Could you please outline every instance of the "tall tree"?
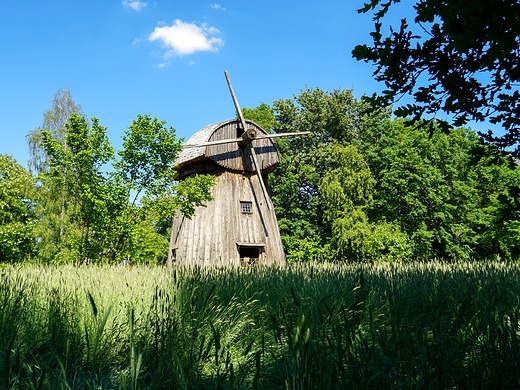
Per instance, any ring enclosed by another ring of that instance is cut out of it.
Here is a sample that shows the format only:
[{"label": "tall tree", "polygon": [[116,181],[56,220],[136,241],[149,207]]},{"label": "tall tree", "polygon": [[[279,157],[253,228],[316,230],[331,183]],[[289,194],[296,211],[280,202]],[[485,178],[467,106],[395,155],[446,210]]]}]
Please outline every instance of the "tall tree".
[{"label": "tall tree", "polygon": [[[472,150],[480,144],[477,134],[471,130],[462,128],[455,129],[447,134],[435,127],[430,135],[425,129],[404,125],[402,120],[393,120],[366,139],[360,140],[359,145],[366,157],[376,181],[373,205],[366,211],[371,221],[387,221],[399,226],[403,232],[407,233],[416,259],[428,260],[433,258],[456,259],[467,259],[472,258],[487,259],[497,256],[514,259],[519,248],[520,232],[512,220],[518,213],[505,213],[506,208],[498,205],[499,198],[514,202],[510,188],[520,184],[520,168],[510,169],[508,157],[486,157],[475,163]],[[494,163],[490,164],[489,160],[494,159]]]},{"label": "tall tree", "polygon": [[404,95],[411,95],[414,102],[397,108],[396,115],[404,117],[433,119],[440,110],[453,117],[453,122],[439,121],[444,129],[464,125],[471,121],[482,122],[488,120],[503,127],[505,134],[497,136],[488,133],[485,138],[496,143],[499,148],[510,150],[515,157],[520,157],[520,10],[520,3],[516,0],[476,0],[469,2],[465,0],[419,0],[414,4],[415,18],[411,25],[407,19],[402,19],[399,28],[391,28],[387,36],[383,31],[383,22],[390,8],[401,0],[372,0],[358,11],[364,13],[374,10],[375,31],[371,33],[373,45],[357,45],[353,51],[354,58],[375,64],[376,68],[374,75],[376,80],[384,82],[386,88],[380,96],[374,95],[371,100],[379,106],[386,106],[396,102]]},{"label": "tall tree", "polygon": [[30,131],[27,135],[30,157],[28,165],[31,170],[37,175],[48,169],[48,163],[49,157],[46,153],[43,143],[43,131],[46,130],[66,148],[66,124],[74,113],[83,116],[81,106],[75,103],[73,99],[70,90],[66,87],[62,87],[53,95],[52,107],[44,112],[43,116],[42,125]]},{"label": "tall tree", "polygon": [[[330,245],[335,245],[334,236],[340,230],[332,231],[336,218],[330,210],[340,211],[334,204],[332,195],[328,197],[323,196],[324,191],[328,194],[332,194],[333,180],[332,172],[337,169],[337,174],[350,175],[347,171],[340,169],[330,157],[332,152],[345,158],[355,155],[354,151],[347,147],[370,127],[375,126],[385,114],[369,116],[364,114],[366,105],[354,98],[350,90],[327,92],[318,88],[305,90],[292,99],[278,100],[273,103],[273,110],[276,121],[273,131],[280,132],[311,131],[309,136],[278,140],[278,147],[281,158],[280,166],[268,177],[278,218],[281,235],[287,257],[290,261],[301,260],[331,260],[346,254],[333,249]],[[340,179],[340,186],[349,180],[346,176]],[[368,188],[369,184],[359,180],[357,183]],[[342,209],[346,213],[354,212],[353,208],[346,211]],[[363,191],[362,187],[351,191]],[[330,181],[323,182],[325,176]]]},{"label": "tall tree", "polygon": [[331,247],[335,259],[345,261],[372,261],[384,258],[391,261],[407,259],[411,253],[411,247],[407,235],[400,232],[399,227],[384,220],[374,222],[369,220],[366,212],[372,205],[375,180],[364,156],[353,143],[344,145],[334,142],[325,149],[329,167],[322,180],[319,189],[324,206],[324,220],[329,226],[331,233]]},{"label": "tall tree", "polygon": [[[182,145],[182,140],[176,137],[175,129],[148,115],[138,115],[123,136],[123,150],[119,152],[119,160],[115,160],[114,151],[107,137],[107,129],[99,124],[98,119],[92,118],[90,122],[83,116],[72,114],[65,125],[64,138],[48,130],[42,130],[42,140],[45,154],[48,158],[48,169],[41,173],[39,210],[40,217],[36,229],[41,260],[55,262],[75,262],[87,259],[92,262],[109,261],[130,257],[134,261],[154,262],[166,257],[168,244],[168,227],[178,208],[187,216],[193,215],[194,208],[210,199],[209,189],[213,182],[209,177],[199,176],[177,183],[173,180],[173,162]],[[106,165],[113,163],[114,170],[107,170]]]},{"label": "tall tree", "polygon": [[[65,150],[69,147],[66,143],[67,131],[66,124],[74,113],[83,116],[81,107],[73,101],[71,91],[66,87],[62,87],[54,94],[51,108],[43,113],[42,125],[30,131],[27,136],[30,158],[28,163],[29,169],[41,178],[49,169],[49,157],[44,146],[43,134],[46,130]],[[67,215],[67,209],[72,212],[71,207],[66,207],[67,199],[63,188],[51,188],[52,183],[47,181],[47,186],[38,186],[39,210],[45,209],[45,220],[49,228],[56,225],[57,229],[45,229],[41,223],[36,230],[41,237],[48,237],[47,242],[54,242],[55,245],[45,246],[44,252],[49,252],[48,257],[52,257],[56,252],[57,248],[61,247],[61,243],[67,240],[65,236],[76,229],[68,224],[71,215]],[[53,237],[55,232],[59,232],[57,236]]]},{"label": "tall tree", "polygon": [[[520,183],[520,168],[510,169],[508,158],[499,155],[484,158],[474,163],[471,151],[480,144],[476,133],[468,129],[457,128],[447,134],[434,126],[431,133],[420,126],[405,126],[402,120],[390,118],[388,110],[367,114],[368,104],[353,98],[350,91],[324,92],[318,89],[308,89],[291,99],[275,101],[272,106],[276,121],[273,127],[275,132],[310,131],[312,135],[277,141],[281,157],[280,166],[268,177],[279,222],[282,239],[288,260],[360,261],[418,259],[425,260],[436,258],[451,259],[488,258],[496,256],[512,259],[518,257],[520,234],[517,212],[503,205],[517,203],[514,190]],[[495,159],[491,166],[486,159]]]},{"label": "tall tree", "polygon": [[416,129],[404,126],[402,121],[394,120],[367,140],[360,140],[360,147],[364,152],[376,180],[373,205],[367,212],[372,220],[393,222],[408,234],[413,250],[414,258],[424,260],[435,258],[467,258],[476,255],[476,238],[482,223],[483,211],[479,206],[480,195],[476,187],[477,173],[470,163],[470,150],[477,141],[476,134],[459,129],[447,135],[437,131],[430,137],[424,129]]},{"label": "tall tree", "polygon": [[73,253],[76,259],[82,259],[95,258],[100,249],[100,244],[103,232],[104,218],[106,211],[106,181],[101,168],[113,158],[114,151],[108,140],[106,128],[100,125],[96,118],[92,118],[92,126],[87,122],[86,118],[73,113],[66,125],[65,139],[61,139],[57,136],[53,136],[49,130],[43,130],[42,135],[46,155],[49,156],[49,164],[50,168],[46,182],[55,188],[61,188],[67,200],[66,204],[71,204],[76,207],[77,213],[75,223],[80,233],[79,241],[74,242]]}]

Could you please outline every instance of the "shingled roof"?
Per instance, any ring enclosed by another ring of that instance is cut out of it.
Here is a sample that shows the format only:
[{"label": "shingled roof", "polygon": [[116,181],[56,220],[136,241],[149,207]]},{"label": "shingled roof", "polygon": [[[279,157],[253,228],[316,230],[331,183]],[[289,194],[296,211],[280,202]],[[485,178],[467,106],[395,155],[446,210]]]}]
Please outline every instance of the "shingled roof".
[{"label": "shingled roof", "polygon": [[[196,160],[205,156],[205,152],[206,146],[200,147],[183,147],[174,163],[174,166],[179,166],[187,162]],[[185,145],[196,145],[201,144],[207,142],[215,130],[224,123],[229,122],[228,120],[217,123],[208,125],[198,131],[189,138],[185,143]]]}]

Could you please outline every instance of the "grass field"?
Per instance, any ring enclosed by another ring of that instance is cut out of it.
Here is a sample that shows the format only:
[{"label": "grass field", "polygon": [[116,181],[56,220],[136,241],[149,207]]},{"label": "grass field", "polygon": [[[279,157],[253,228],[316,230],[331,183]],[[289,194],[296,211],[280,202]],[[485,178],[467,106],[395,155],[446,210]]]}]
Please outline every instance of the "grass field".
[{"label": "grass field", "polygon": [[499,263],[462,263],[453,265],[433,263],[354,265],[292,265],[285,268],[248,267],[224,269],[220,268],[102,267],[43,267],[29,266],[0,268],[0,389],[358,389],[455,389],[520,388],[520,265]]}]

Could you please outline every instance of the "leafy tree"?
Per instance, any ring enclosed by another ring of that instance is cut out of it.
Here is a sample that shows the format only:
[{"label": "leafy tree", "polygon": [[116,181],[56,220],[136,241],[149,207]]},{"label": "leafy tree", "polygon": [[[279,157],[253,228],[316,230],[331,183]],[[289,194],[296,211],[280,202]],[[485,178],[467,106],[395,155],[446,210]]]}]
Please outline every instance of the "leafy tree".
[{"label": "leafy tree", "polygon": [[38,217],[37,221],[34,227],[34,234],[38,256],[38,261],[42,263],[64,263],[74,261],[76,258],[72,251],[76,245],[75,243],[79,242],[81,233],[79,227],[75,222],[78,211],[78,206],[67,198],[67,193],[64,187],[59,185],[63,182],[56,177],[51,178],[48,173],[41,176],[37,187],[36,196],[37,200],[35,210]]},{"label": "leafy tree", "polygon": [[40,183],[37,187],[37,205],[38,213],[43,216],[35,227],[35,231],[39,244],[39,259],[53,259],[59,252],[61,257],[68,258],[66,247],[70,248],[79,233],[77,225],[73,221],[75,213],[75,206],[68,201],[66,192],[63,186],[57,186],[57,180],[52,181],[48,180],[42,186],[42,181],[49,170],[49,156],[46,152],[44,145],[43,136],[45,130],[66,150],[68,146],[66,142],[66,124],[74,113],[82,115],[81,107],[75,103],[69,90],[65,87],[58,90],[54,95],[51,108],[43,113],[42,125],[30,131],[27,137],[30,155],[29,168],[35,172]]},{"label": "leafy tree", "polygon": [[273,108],[268,105],[264,103],[260,103],[260,105],[252,109],[250,108],[243,108],[242,112],[245,118],[252,120],[258,124],[264,129],[269,132],[274,128],[276,121],[273,111]]},{"label": "leafy tree", "polygon": [[[340,230],[339,219],[355,218],[354,214],[362,209],[357,203],[351,207],[337,205],[334,194],[337,187],[341,188],[348,182],[354,180],[353,188],[345,189],[342,199],[348,198],[352,192],[367,195],[365,202],[369,203],[370,184],[361,180],[355,180],[354,176],[369,178],[369,170],[349,170],[338,165],[331,157],[331,152],[346,160],[353,156],[359,156],[349,145],[373,126],[377,126],[386,114],[368,116],[364,114],[366,108],[365,104],[355,99],[349,90],[338,90],[329,93],[316,88],[303,91],[292,99],[279,100],[272,103],[276,121],[273,131],[282,132],[311,131],[309,136],[279,139],[278,146],[281,157],[280,166],[268,177],[278,218],[283,243],[289,261],[317,259],[323,261],[338,259],[347,260],[354,260],[353,250],[342,251],[339,236],[346,237],[345,225]],[[362,254],[358,258],[369,259]]]},{"label": "leafy tree", "polygon": [[[178,209],[187,217],[193,216],[195,207],[211,199],[209,191],[214,182],[212,176],[200,175],[186,179],[179,183],[174,180],[173,163],[182,146],[183,140],[176,137],[176,130],[172,127],[167,127],[165,121],[161,121],[148,115],[138,115],[123,136],[123,150],[119,151],[120,160],[114,164],[115,173],[112,179],[121,185],[120,189],[128,206],[117,217],[112,224],[116,226],[113,250],[120,256],[131,256],[135,261],[139,258],[158,259],[166,256],[169,237],[169,228],[173,217]],[[142,235],[135,235],[136,230],[148,237],[149,249],[143,244]]]},{"label": "leafy tree", "polygon": [[474,252],[480,210],[478,206],[479,196],[475,187],[476,175],[469,163],[469,151],[476,140],[474,134],[459,130],[449,135],[437,132],[430,138],[426,131],[404,126],[402,121],[389,121],[384,131],[376,142],[361,142],[377,182],[374,194],[374,203],[369,213],[371,219],[391,222],[397,225],[409,235],[415,258],[426,260],[433,258],[468,258]]},{"label": "leafy tree", "polygon": [[96,117],[92,119],[92,127],[85,118],[73,113],[66,125],[66,132],[63,142],[48,130],[43,130],[42,135],[45,151],[49,158],[50,173],[46,176],[46,181],[53,187],[62,189],[67,199],[66,203],[75,206],[74,222],[80,237],[75,237],[71,245],[66,245],[76,259],[93,259],[103,248],[103,227],[105,223],[107,185],[102,170],[103,166],[113,158],[114,151],[108,140],[106,128],[100,125]]},{"label": "leafy tree", "polygon": [[[40,174],[39,219],[35,232],[39,242],[40,260],[50,262],[74,262],[88,260],[93,262],[110,261],[128,257],[135,261],[155,262],[165,258],[167,253],[169,227],[177,209],[187,216],[193,215],[195,207],[210,199],[209,189],[214,181],[209,177],[199,176],[177,183],[173,180],[173,162],[182,145],[182,140],[176,138],[175,130],[159,120],[148,115],[139,115],[130,125],[123,138],[124,149],[119,152],[120,159],[115,161],[114,151],[107,137],[107,130],[93,117],[90,124],[84,116],[72,114],[65,125],[63,132],[41,131],[41,135],[48,168]],[[113,163],[115,170],[107,171],[108,163]]]},{"label": "leafy tree", "polygon": [[411,253],[407,235],[400,232],[398,227],[384,221],[377,223],[369,221],[365,211],[372,203],[375,181],[364,157],[353,144],[344,145],[333,143],[326,149],[329,168],[322,180],[319,188],[324,205],[324,219],[329,225],[332,233],[331,248],[335,251],[334,258],[339,259],[344,259],[360,261],[372,261],[384,258],[388,260],[402,260],[407,258]]},{"label": "leafy tree", "polygon": [[178,183],[173,180],[173,162],[182,145],[182,140],[176,137],[175,130],[149,115],[138,115],[123,136],[123,150],[119,151],[119,159],[115,161],[115,154],[107,136],[107,129],[99,124],[99,120],[94,118],[90,121],[82,114],[80,106],[75,103],[67,88],[59,90],[54,96],[52,108],[44,113],[43,124],[29,133],[27,137],[31,154],[30,166],[39,173],[36,210],[39,217],[34,229],[39,257],[39,261],[56,263],[88,260],[94,262],[115,260],[130,257],[134,261],[157,262],[166,257],[171,219],[179,208],[185,216],[192,216],[195,208],[210,199],[209,189],[213,183],[213,178],[201,175]]},{"label": "leafy tree", "polygon": [[[459,128],[447,134],[434,126],[430,133],[420,126],[406,126],[402,120],[391,119],[388,110],[367,114],[367,103],[354,99],[349,91],[324,92],[318,89],[308,89],[293,98],[274,102],[273,107],[276,122],[273,128],[275,132],[311,131],[310,136],[279,139],[278,146],[281,157],[280,166],[268,177],[278,218],[282,239],[288,260],[292,261],[316,259],[323,261],[364,261],[417,259],[428,260],[435,258],[451,259],[488,258],[496,256],[513,259],[518,256],[520,231],[517,222],[518,213],[500,205],[500,201],[516,203],[514,188],[520,183],[520,169],[510,169],[506,156],[494,155],[474,162],[472,150],[482,146],[476,133],[468,129]],[[496,161],[491,166],[487,159]]]},{"label": "leafy tree", "polygon": [[477,134],[470,130],[460,128],[446,134],[436,128],[432,135],[423,129],[405,126],[401,120],[395,120],[376,130],[368,139],[359,141],[359,147],[364,152],[376,181],[373,204],[367,211],[370,220],[391,222],[409,236],[414,258],[425,260],[436,258],[452,259],[489,258],[497,255],[512,258],[519,245],[512,245],[520,236],[506,227],[501,228],[497,223],[500,212],[497,208],[496,200],[509,194],[509,187],[520,172],[511,170],[505,157],[491,165],[488,161],[473,162],[472,151],[479,142]]},{"label": "leafy tree", "polygon": [[[477,187],[480,194],[480,208],[484,211],[485,215],[483,223],[486,228],[479,232],[478,239],[481,257],[492,258],[496,256],[506,259],[515,260],[520,258],[520,211],[518,188],[520,188],[520,166],[510,170],[509,161],[505,156],[499,157],[486,157],[480,160],[477,166],[478,178]],[[492,160],[493,164],[485,160]]]},{"label": "leafy tree", "polygon": [[[399,28],[391,29],[389,36],[384,36],[382,29],[384,18],[390,8],[401,0],[372,0],[358,11],[364,13],[374,10],[375,31],[371,33],[373,45],[357,45],[353,51],[354,58],[376,64],[375,79],[385,83],[386,88],[380,96],[374,95],[371,100],[381,106],[386,106],[397,101],[404,95],[412,95],[414,102],[397,108],[396,115],[403,117],[410,117],[414,120],[421,118],[433,119],[440,110],[454,117],[452,126],[462,126],[471,121],[482,122],[488,120],[493,124],[500,124],[505,131],[504,135],[495,137],[489,132],[485,139],[495,142],[500,149],[511,148],[513,156],[520,157],[520,93],[519,89],[520,75],[520,24],[518,20],[520,5],[517,0],[501,0],[497,1],[475,0],[470,2],[463,0],[418,0],[413,7],[415,11],[414,23],[410,25],[406,19],[402,19]],[[451,127],[446,121],[439,121],[444,130]]]},{"label": "leafy tree", "polygon": [[33,250],[32,230],[35,219],[32,199],[34,188],[34,182],[32,176],[10,156],[6,155],[0,155],[0,262],[14,263],[22,261],[32,254]]}]

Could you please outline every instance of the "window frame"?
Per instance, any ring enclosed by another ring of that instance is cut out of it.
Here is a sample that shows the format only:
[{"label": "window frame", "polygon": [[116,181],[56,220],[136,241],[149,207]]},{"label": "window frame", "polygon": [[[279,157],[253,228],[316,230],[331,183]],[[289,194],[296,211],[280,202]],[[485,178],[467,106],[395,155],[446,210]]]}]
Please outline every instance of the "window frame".
[{"label": "window frame", "polygon": [[241,201],[243,200],[239,201],[242,214],[252,214],[253,212],[252,201]]}]

